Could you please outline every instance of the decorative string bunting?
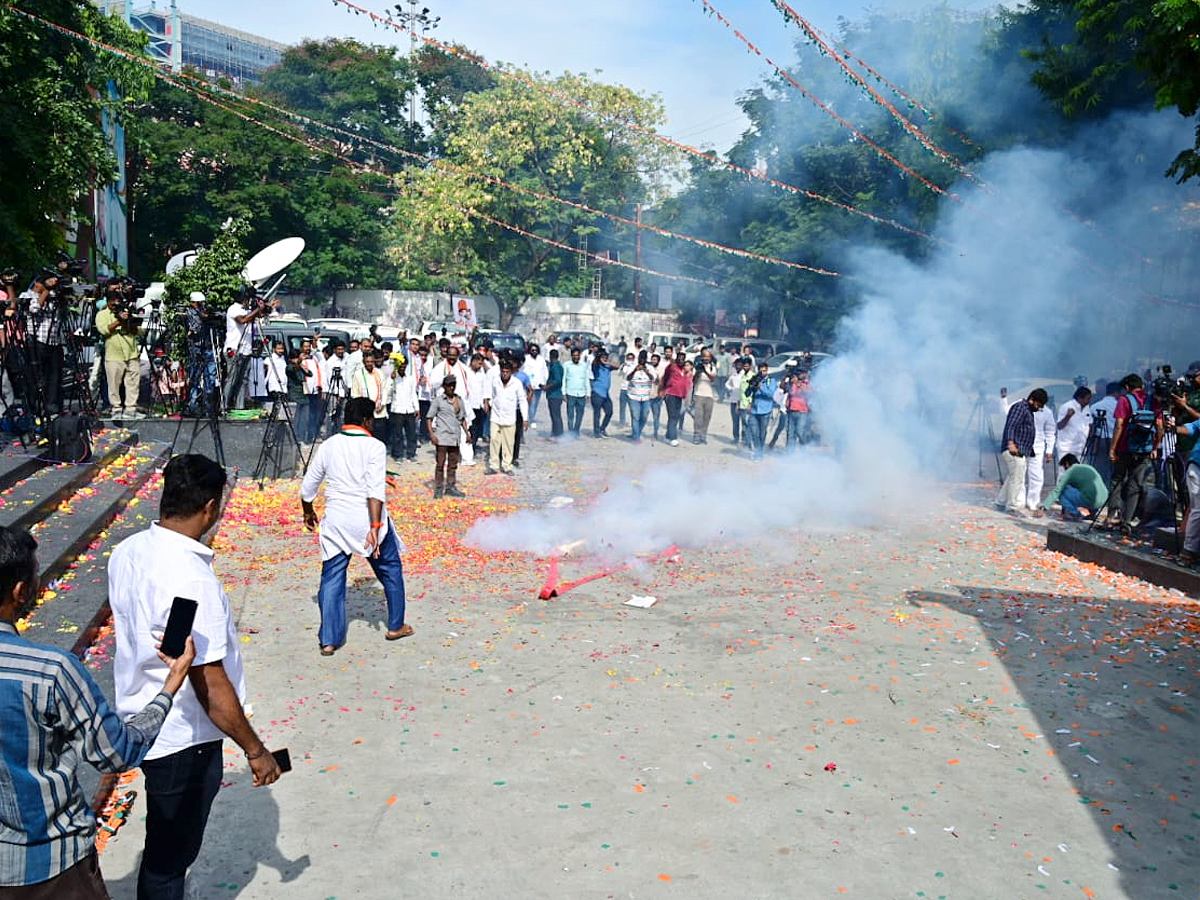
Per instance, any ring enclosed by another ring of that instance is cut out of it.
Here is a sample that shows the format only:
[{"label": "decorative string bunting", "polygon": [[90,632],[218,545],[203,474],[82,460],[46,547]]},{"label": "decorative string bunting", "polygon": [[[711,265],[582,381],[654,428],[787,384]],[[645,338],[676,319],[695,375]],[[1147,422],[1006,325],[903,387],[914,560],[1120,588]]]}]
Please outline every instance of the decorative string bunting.
[{"label": "decorative string bunting", "polygon": [[[737,257],[838,278],[839,273],[725,245],[602,211],[582,203],[520,186],[489,175],[362,136],[337,127],[213,84],[185,73],[178,78],[170,75],[153,61],[90,38],[38,17],[15,10],[68,36],[85,41],[107,51],[152,68],[157,78],[239,118],[315,152],[334,157],[355,170],[391,177],[396,174],[380,167],[372,167],[354,160],[341,151],[288,131],[284,131],[217,99],[214,95],[222,95],[235,102],[269,110],[309,126],[322,128],[342,136],[354,143],[365,144],[472,177],[521,194],[564,205],[632,227],[642,229],[670,238],[685,241]],[[712,286],[716,283],[674,276],[626,263],[605,260],[612,264],[662,277],[693,281]],[[573,252],[579,252],[568,245],[561,245]]]},{"label": "decorative string bunting", "polygon": [[973,176],[957,158],[941,148],[872,87],[862,76],[848,65],[841,55],[828,44],[814,26],[801,16],[784,0],[771,0],[772,4],[789,20],[798,26],[814,44],[821,53],[834,60],[849,75],[851,79],[862,87],[875,102],[890,113],[900,126],[932,154],[964,176],[973,180]]},{"label": "decorative string bunting", "polygon": [[848,130],[857,138],[872,149],[881,157],[937,194],[962,202],[958,195],[947,190],[904,163],[853,125],[800,83],[785,69],[765,54],[733,25],[709,0],[701,0],[703,7],[728,29],[752,51],[770,65],[776,72],[820,109]]},{"label": "decorative string bunting", "polygon": [[930,234],[887,217],[879,215],[807,189],[769,177],[764,173],[723,159],[715,154],[673,139],[653,130],[594,109],[585,102],[532,79],[520,72],[494,65],[462,48],[439,41],[358,6],[349,0],[331,0],[335,4],[366,15],[382,25],[477,66],[502,78],[517,81],[532,89],[545,94],[619,128],[641,134],[666,146],[714,165],[763,182],[790,193],[828,205],[879,224],[928,240],[938,240]]},{"label": "decorative string bunting", "polygon": [[603,264],[617,266],[654,275],[663,278],[681,281],[717,288],[722,287],[718,283],[681,275],[676,275],[637,266],[602,256],[526,230],[488,215],[477,210],[460,206],[462,212],[523,236],[594,260]]}]

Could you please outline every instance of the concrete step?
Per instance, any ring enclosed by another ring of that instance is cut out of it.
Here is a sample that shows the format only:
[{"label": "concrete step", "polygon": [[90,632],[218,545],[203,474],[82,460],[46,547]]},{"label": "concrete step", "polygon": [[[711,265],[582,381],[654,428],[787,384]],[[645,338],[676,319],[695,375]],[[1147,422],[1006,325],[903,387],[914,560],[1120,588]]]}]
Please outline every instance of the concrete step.
[{"label": "concrete step", "polygon": [[108,551],[122,538],[146,525],[146,514],[121,517],[128,504],[165,461],[161,444],[139,449],[136,436],[121,430],[105,432],[96,437],[94,459],[87,464],[47,466],[4,492],[0,520],[31,529],[37,541],[43,591],[43,603],[29,616],[27,634],[35,641],[83,653],[108,615],[105,571]]}]

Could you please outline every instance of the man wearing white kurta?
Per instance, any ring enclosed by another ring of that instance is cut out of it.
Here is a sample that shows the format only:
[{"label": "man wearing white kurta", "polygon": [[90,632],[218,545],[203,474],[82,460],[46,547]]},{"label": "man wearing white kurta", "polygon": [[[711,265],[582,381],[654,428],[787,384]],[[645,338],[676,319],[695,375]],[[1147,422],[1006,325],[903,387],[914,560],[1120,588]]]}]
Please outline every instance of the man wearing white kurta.
[{"label": "man wearing white kurta", "polygon": [[1057,432],[1056,418],[1052,407],[1046,406],[1035,412],[1034,417],[1035,435],[1032,455],[1028,461],[1026,472],[1026,505],[1029,510],[1036,510],[1041,506],[1046,464],[1052,462]]},{"label": "man wearing white kurta", "polygon": [[384,589],[388,610],[386,640],[396,640],[413,634],[413,628],[405,623],[405,591],[400,553],[403,546],[386,511],[386,447],[372,435],[375,402],[359,397],[346,402],[343,428],[321,444],[302,482],[301,496],[305,525],[310,531],[318,525],[313,503],[323,480],[326,484],[326,506],[319,539],[323,563],[318,599],[321,616],[319,635],[320,653],[325,656],[331,655],[346,642],[346,575],[351,555],[365,556]]}]

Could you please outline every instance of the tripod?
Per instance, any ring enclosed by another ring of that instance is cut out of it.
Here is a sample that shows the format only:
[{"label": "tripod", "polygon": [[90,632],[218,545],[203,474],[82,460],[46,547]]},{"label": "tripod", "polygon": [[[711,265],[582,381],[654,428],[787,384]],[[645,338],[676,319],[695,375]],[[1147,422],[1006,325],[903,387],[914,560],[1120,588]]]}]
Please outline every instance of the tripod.
[{"label": "tripod", "polygon": [[997,441],[991,420],[986,411],[986,397],[981,389],[950,458],[951,464],[955,461],[964,443],[973,432],[975,434],[978,450],[978,477],[984,478],[984,468],[985,446],[992,446],[999,482],[1004,481]]},{"label": "tripod", "polygon": [[302,474],[307,469],[308,461],[304,456],[295,432],[286,392],[275,392],[271,394],[272,406],[266,422],[264,435],[259,457],[251,480],[258,480],[261,491],[268,467],[273,464],[273,478],[280,478],[287,467],[284,454],[288,444],[280,438],[290,437],[290,446],[294,451],[293,464],[298,458]]},{"label": "tripod", "polygon": [[[327,433],[332,434],[340,429],[346,396],[346,387],[342,375],[342,367],[333,368],[333,373],[326,389],[321,411],[320,423],[328,423]],[[318,426],[317,437],[320,438],[320,426]]]},{"label": "tripod", "polygon": [[1104,471],[1110,466],[1108,455],[1111,443],[1111,434],[1106,412],[1102,410],[1096,410],[1093,415],[1093,423],[1082,454],[1083,461],[1104,474],[1112,474]]}]

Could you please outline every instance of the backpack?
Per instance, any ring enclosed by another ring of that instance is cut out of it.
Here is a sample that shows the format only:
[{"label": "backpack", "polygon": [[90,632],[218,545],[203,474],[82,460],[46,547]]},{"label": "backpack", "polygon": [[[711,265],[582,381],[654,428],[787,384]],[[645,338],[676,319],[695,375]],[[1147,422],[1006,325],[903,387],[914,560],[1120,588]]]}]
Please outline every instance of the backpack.
[{"label": "backpack", "polygon": [[55,418],[47,427],[46,434],[50,446],[46,453],[46,458],[54,462],[65,463],[84,463],[92,458],[92,449],[90,423],[88,417],[73,413],[64,413]]},{"label": "backpack", "polygon": [[1140,455],[1147,455],[1154,451],[1157,440],[1157,434],[1156,413],[1148,403],[1144,406],[1139,402],[1137,397],[1132,392],[1128,395],[1133,408],[1133,412],[1126,427],[1127,441],[1127,449],[1129,453]]}]

